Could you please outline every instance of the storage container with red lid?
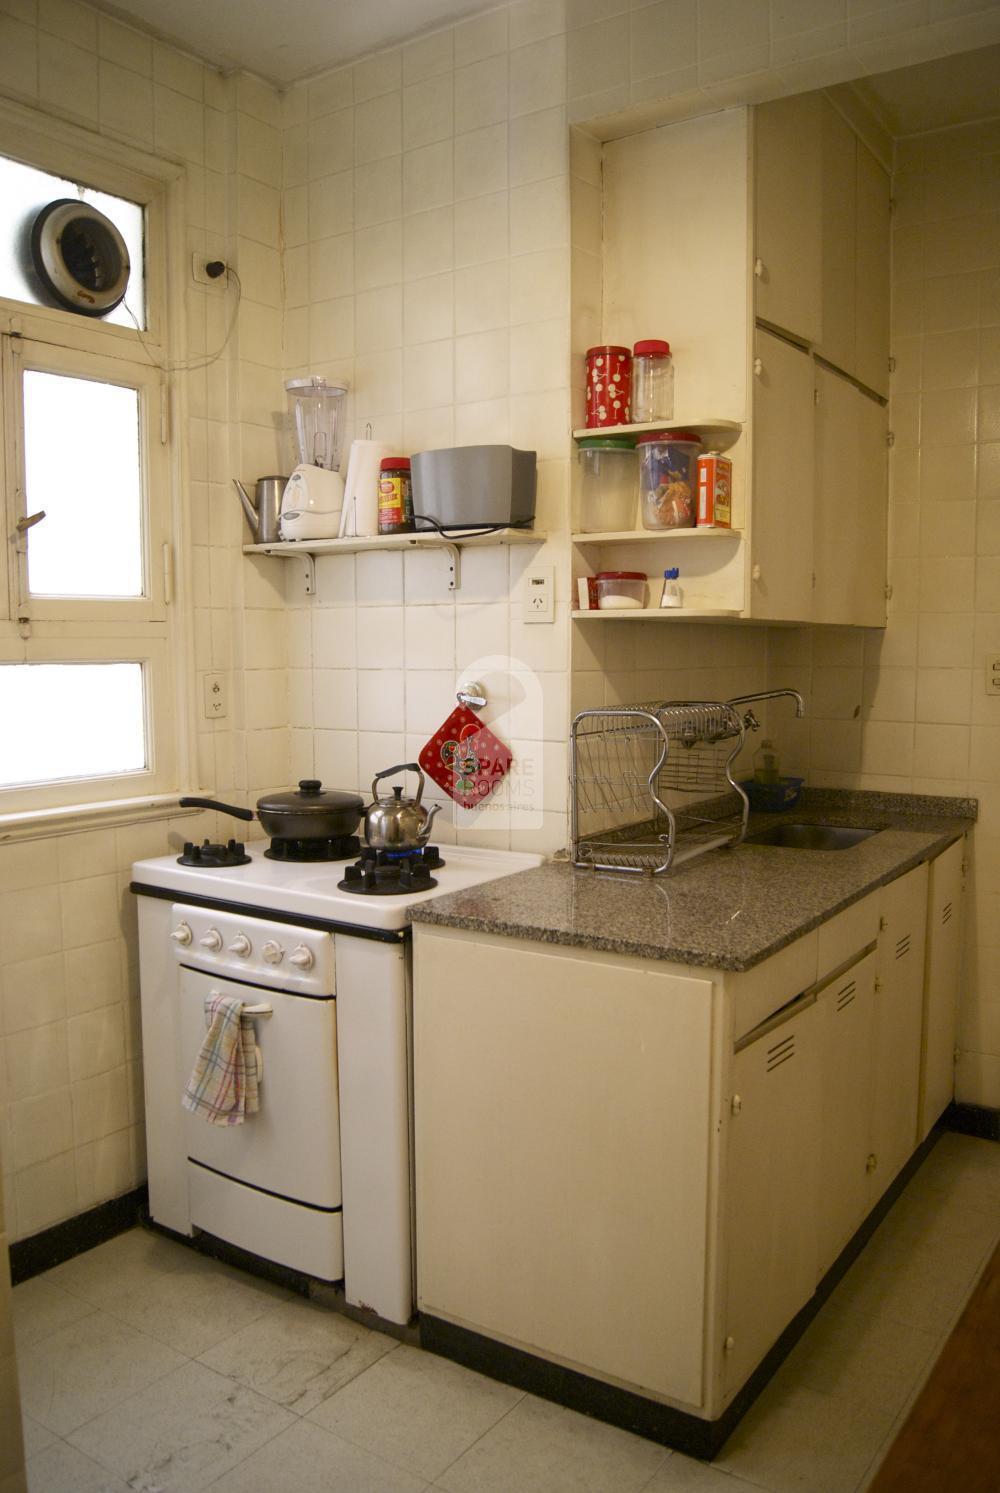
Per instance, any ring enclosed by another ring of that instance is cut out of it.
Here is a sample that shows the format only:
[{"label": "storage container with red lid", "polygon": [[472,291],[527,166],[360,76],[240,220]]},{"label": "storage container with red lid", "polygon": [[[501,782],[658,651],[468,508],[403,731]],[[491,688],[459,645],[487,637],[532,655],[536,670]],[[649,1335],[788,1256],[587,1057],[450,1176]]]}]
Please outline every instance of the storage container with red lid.
[{"label": "storage container with red lid", "polygon": [[412,532],[415,527],[413,511],[410,458],[401,456],[392,456],[381,459],[380,466],[378,504],[378,530],[380,534]]},{"label": "storage container with red lid", "polygon": [[697,459],[703,445],[696,433],[681,431],[663,431],[644,434],[639,439],[641,517],[644,528],[653,530],[696,527]]},{"label": "storage container with red lid", "polygon": [[598,607],[602,610],[633,610],[645,608],[647,577],[644,572],[624,571],[602,571],[597,573]]},{"label": "storage container with red lid", "polygon": [[631,421],[638,424],[673,418],[674,395],[674,376],[670,346],[667,341],[656,339],[644,339],[635,343],[633,349]]},{"label": "storage container with red lid", "polygon": [[629,423],[632,370],[632,355],[628,347],[607,344],[591,347],[586,354],[586,423],[588,427],[597,428]]}]

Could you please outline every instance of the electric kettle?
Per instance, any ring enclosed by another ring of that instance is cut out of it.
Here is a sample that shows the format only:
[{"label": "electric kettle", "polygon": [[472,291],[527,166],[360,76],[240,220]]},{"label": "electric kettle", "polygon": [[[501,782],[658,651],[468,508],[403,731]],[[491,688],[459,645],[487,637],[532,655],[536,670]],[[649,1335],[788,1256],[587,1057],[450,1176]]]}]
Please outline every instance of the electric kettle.
[{"label": "electric kettle", "polygon": [[[372,783],[373,802],[365,812],[364,831],[367,845],[375,850],[403,851],[422,848],[428,841],[433,820],[440,805],[434,805],[429,811],[420,804],[426,776],[416,762],[398,765],[377,774]],[[402,786],[395,785],[392,798],[378,798],[377,784],[380,780],[407,771],[416,772],[419,780],[416,798],[404,799]]]}]

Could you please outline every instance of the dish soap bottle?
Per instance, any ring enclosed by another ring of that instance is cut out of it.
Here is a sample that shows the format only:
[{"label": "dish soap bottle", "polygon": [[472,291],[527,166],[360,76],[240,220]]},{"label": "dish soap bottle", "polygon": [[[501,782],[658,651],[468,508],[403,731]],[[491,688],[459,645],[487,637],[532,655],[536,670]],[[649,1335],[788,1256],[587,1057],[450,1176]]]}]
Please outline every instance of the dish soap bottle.
[{"label": "dish soap bottle", "polygon": [[681,587],[678,585],[679,567],[664,570],[664,581],[660,604],[661,608],[678,608],[683,605]]},{"label": "dish soap bottle", "polygon": [[754,757],[754,779],[758,784],[767,785],[777,785],[780,780],[780,770],[779,757],[773,742],[769,739],[764,739]]}]

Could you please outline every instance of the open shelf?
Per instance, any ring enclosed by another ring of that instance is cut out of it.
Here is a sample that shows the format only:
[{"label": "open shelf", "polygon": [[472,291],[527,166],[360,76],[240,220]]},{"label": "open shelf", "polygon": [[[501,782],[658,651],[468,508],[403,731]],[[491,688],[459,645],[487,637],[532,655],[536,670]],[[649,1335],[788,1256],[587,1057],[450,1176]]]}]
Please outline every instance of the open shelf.
[{"label": "open shelf", "polygon": [[657,608],[573,610],[570,615],[573,620],[600,620],[631,621],[656,619],[661,620],[689,620],[734,619],[743,616],[741,610],[731,609],[672,608]]},{"label": "open shelf", "polygon": [[729,420],[716,417],[703,417],[690,419],[662,421],[599,427],[586,427],[575,429],[573,435],[575,439],[591,438],[605,436],[639,435],[658,431],[693,431],[709,434],[715,432],[719,437],[739,435],[743,429],[743,422]]},{"label": "open shelf", "polygon": [[545,541],[547,534],[536,530],[505,528],[495,532],[445,535],[435,532],[420,532],[391,535],[364,536],[249,544],[243,546],[243,553],[297,557],[379,550],[409,550],[415,548],[438,548],[495,545],[538,544]]},{"label": "open shelf", "polygon": [[575,544],[596,544],[654,542],[732,537],[738,539],[742,538],[742,530],[729,527],[703,527],[697,528],[587,532],[574,532],[570,537]]}]

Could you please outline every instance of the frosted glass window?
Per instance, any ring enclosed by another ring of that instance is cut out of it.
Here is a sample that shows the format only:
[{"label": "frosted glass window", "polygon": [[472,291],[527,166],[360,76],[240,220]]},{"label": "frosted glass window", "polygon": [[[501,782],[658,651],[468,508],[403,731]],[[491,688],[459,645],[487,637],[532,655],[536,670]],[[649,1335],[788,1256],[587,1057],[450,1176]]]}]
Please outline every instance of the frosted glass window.
[{"label": "frosted glass window", "polygon": [[25,480],[28,515],[44,509],[45,519],[28,530],[28,577],[30,594],[37,597],[137,597],[143,594],[142,497],[139,396],[135,388],[27,369],[23,387]]},{"label": "frosted glass window", "polygon": [[66,780],[112,776],[140,771],[147,766],[143,672],[141,663],[61,664],[0,665],[0,718],[5,724],[0,736],[0,785],[8,787]]},{"label": "frosted glass window", "polygon": [[118,198],[8,158],[0,157],[0,296],[37,305],[53,305],[37,277],[31,260],[30,241],[32,225],[39,211],[56,198],[76,198],[99,209],[116,225],[126,244],[131,265],[128,290],[124,302],[99,321],[131,327],[146,327],[144,268],[144,206]]}]

